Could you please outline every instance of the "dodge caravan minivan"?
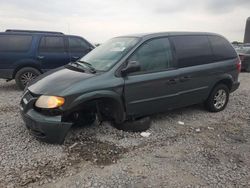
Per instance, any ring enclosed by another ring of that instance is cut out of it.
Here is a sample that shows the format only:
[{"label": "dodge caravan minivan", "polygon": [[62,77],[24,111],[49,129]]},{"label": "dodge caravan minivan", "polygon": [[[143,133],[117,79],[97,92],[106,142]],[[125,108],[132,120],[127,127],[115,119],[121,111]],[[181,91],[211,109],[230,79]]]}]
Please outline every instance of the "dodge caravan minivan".
[{"label": "dodge caravan minivan", "polygon": [[111,121],[117,127],[124,130],[143,131],[149,127],[149,123],[138,123],[152,114],[161,113],[169,110],[199,103],[204,103],[207,109],[212,112],[222,111],[227,105],[230,93],[236,90],[239,86],[238,76],[241,69],[241,63],[233,47],[224,37],[213,33],[179,32],[169,32],[165,33],[159,33],[131,35],[113,38],[95,49],[78,61],[64,66],[40,76],[28,86],[23,95],[20,106],[23,119],[27,127],[36,138],[52,143],[63,143],[64,139],[72,125],[90,124],[94,122],[96,117],[101,121]]},{"label": "dodge caravan minivan", "polygon": [[4,79],[9,80],[15,79],[17,85],[20,89],[24,89],[27,83],[42,73],[55,68],[65,65],[71,61],[75,61],[82,57],[95,47],[83,38],[78,36],[69,35],[65,35],[60,32],[39,31],[21,30],[6,30],[6,32],[0,32],[0,78]]}]

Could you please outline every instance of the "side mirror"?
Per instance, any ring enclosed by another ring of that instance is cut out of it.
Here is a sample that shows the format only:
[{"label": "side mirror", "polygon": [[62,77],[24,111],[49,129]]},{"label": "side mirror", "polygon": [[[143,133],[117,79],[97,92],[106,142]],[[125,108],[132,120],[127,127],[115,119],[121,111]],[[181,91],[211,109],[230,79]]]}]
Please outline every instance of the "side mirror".
[{"label": "side mirror", "polygon": [[131,61],[129,62],[128,62],[127,66],[123,69],[121,71],[121,75],[124,76],[128,75],[130,73],[140,71],[141,68],[139,62],[135,61]]}]

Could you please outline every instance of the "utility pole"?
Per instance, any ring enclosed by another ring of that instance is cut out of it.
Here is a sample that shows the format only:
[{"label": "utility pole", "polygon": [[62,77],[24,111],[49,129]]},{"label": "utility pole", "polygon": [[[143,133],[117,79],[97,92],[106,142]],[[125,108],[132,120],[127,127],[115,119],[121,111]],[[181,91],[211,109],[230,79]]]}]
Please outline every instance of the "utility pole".
[{"label": "utility pole", "polygon": [[245,33],[244,39],[244,43],[250,43],[250,16],[247,20],[246,24]]}]

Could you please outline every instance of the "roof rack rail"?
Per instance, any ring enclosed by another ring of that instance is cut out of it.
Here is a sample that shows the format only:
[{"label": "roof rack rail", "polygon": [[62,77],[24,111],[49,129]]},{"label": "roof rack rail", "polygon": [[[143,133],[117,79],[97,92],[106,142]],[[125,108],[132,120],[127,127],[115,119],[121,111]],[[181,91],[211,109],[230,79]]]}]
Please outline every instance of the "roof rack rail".
[{"label": "roof rack rail", "polygon": [[59,34],[63,35],[65,33],[59,32],[46,31],[42,31],[30,30],[18,30],[12,29],[8,29],[4,32],[17,32],[21,33],[19,32],[26,33],[40,33],[55,34]]}]

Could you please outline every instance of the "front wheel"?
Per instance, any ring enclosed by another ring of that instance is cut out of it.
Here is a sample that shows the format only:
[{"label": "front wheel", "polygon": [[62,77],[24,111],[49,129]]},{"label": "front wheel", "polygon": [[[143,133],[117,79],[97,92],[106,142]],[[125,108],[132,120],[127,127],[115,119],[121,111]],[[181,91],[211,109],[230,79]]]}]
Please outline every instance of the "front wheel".
[{"label": "front wheel", "polygon": [[19,89],[23,90],[28,83],[33,80],[38,76],[41,74],[37,69],[30,67],[26,67],[21,69],[16,73],[15,78],[15,80],[17,85]]},{"label": "front wheel", "polygon": [[225,85],[223,84],[219,84],[213,89],[210,95],[205,104],[207,108],[210,112],[218,112],[224,110],[228,103],[229,99],[229,88]]}]

